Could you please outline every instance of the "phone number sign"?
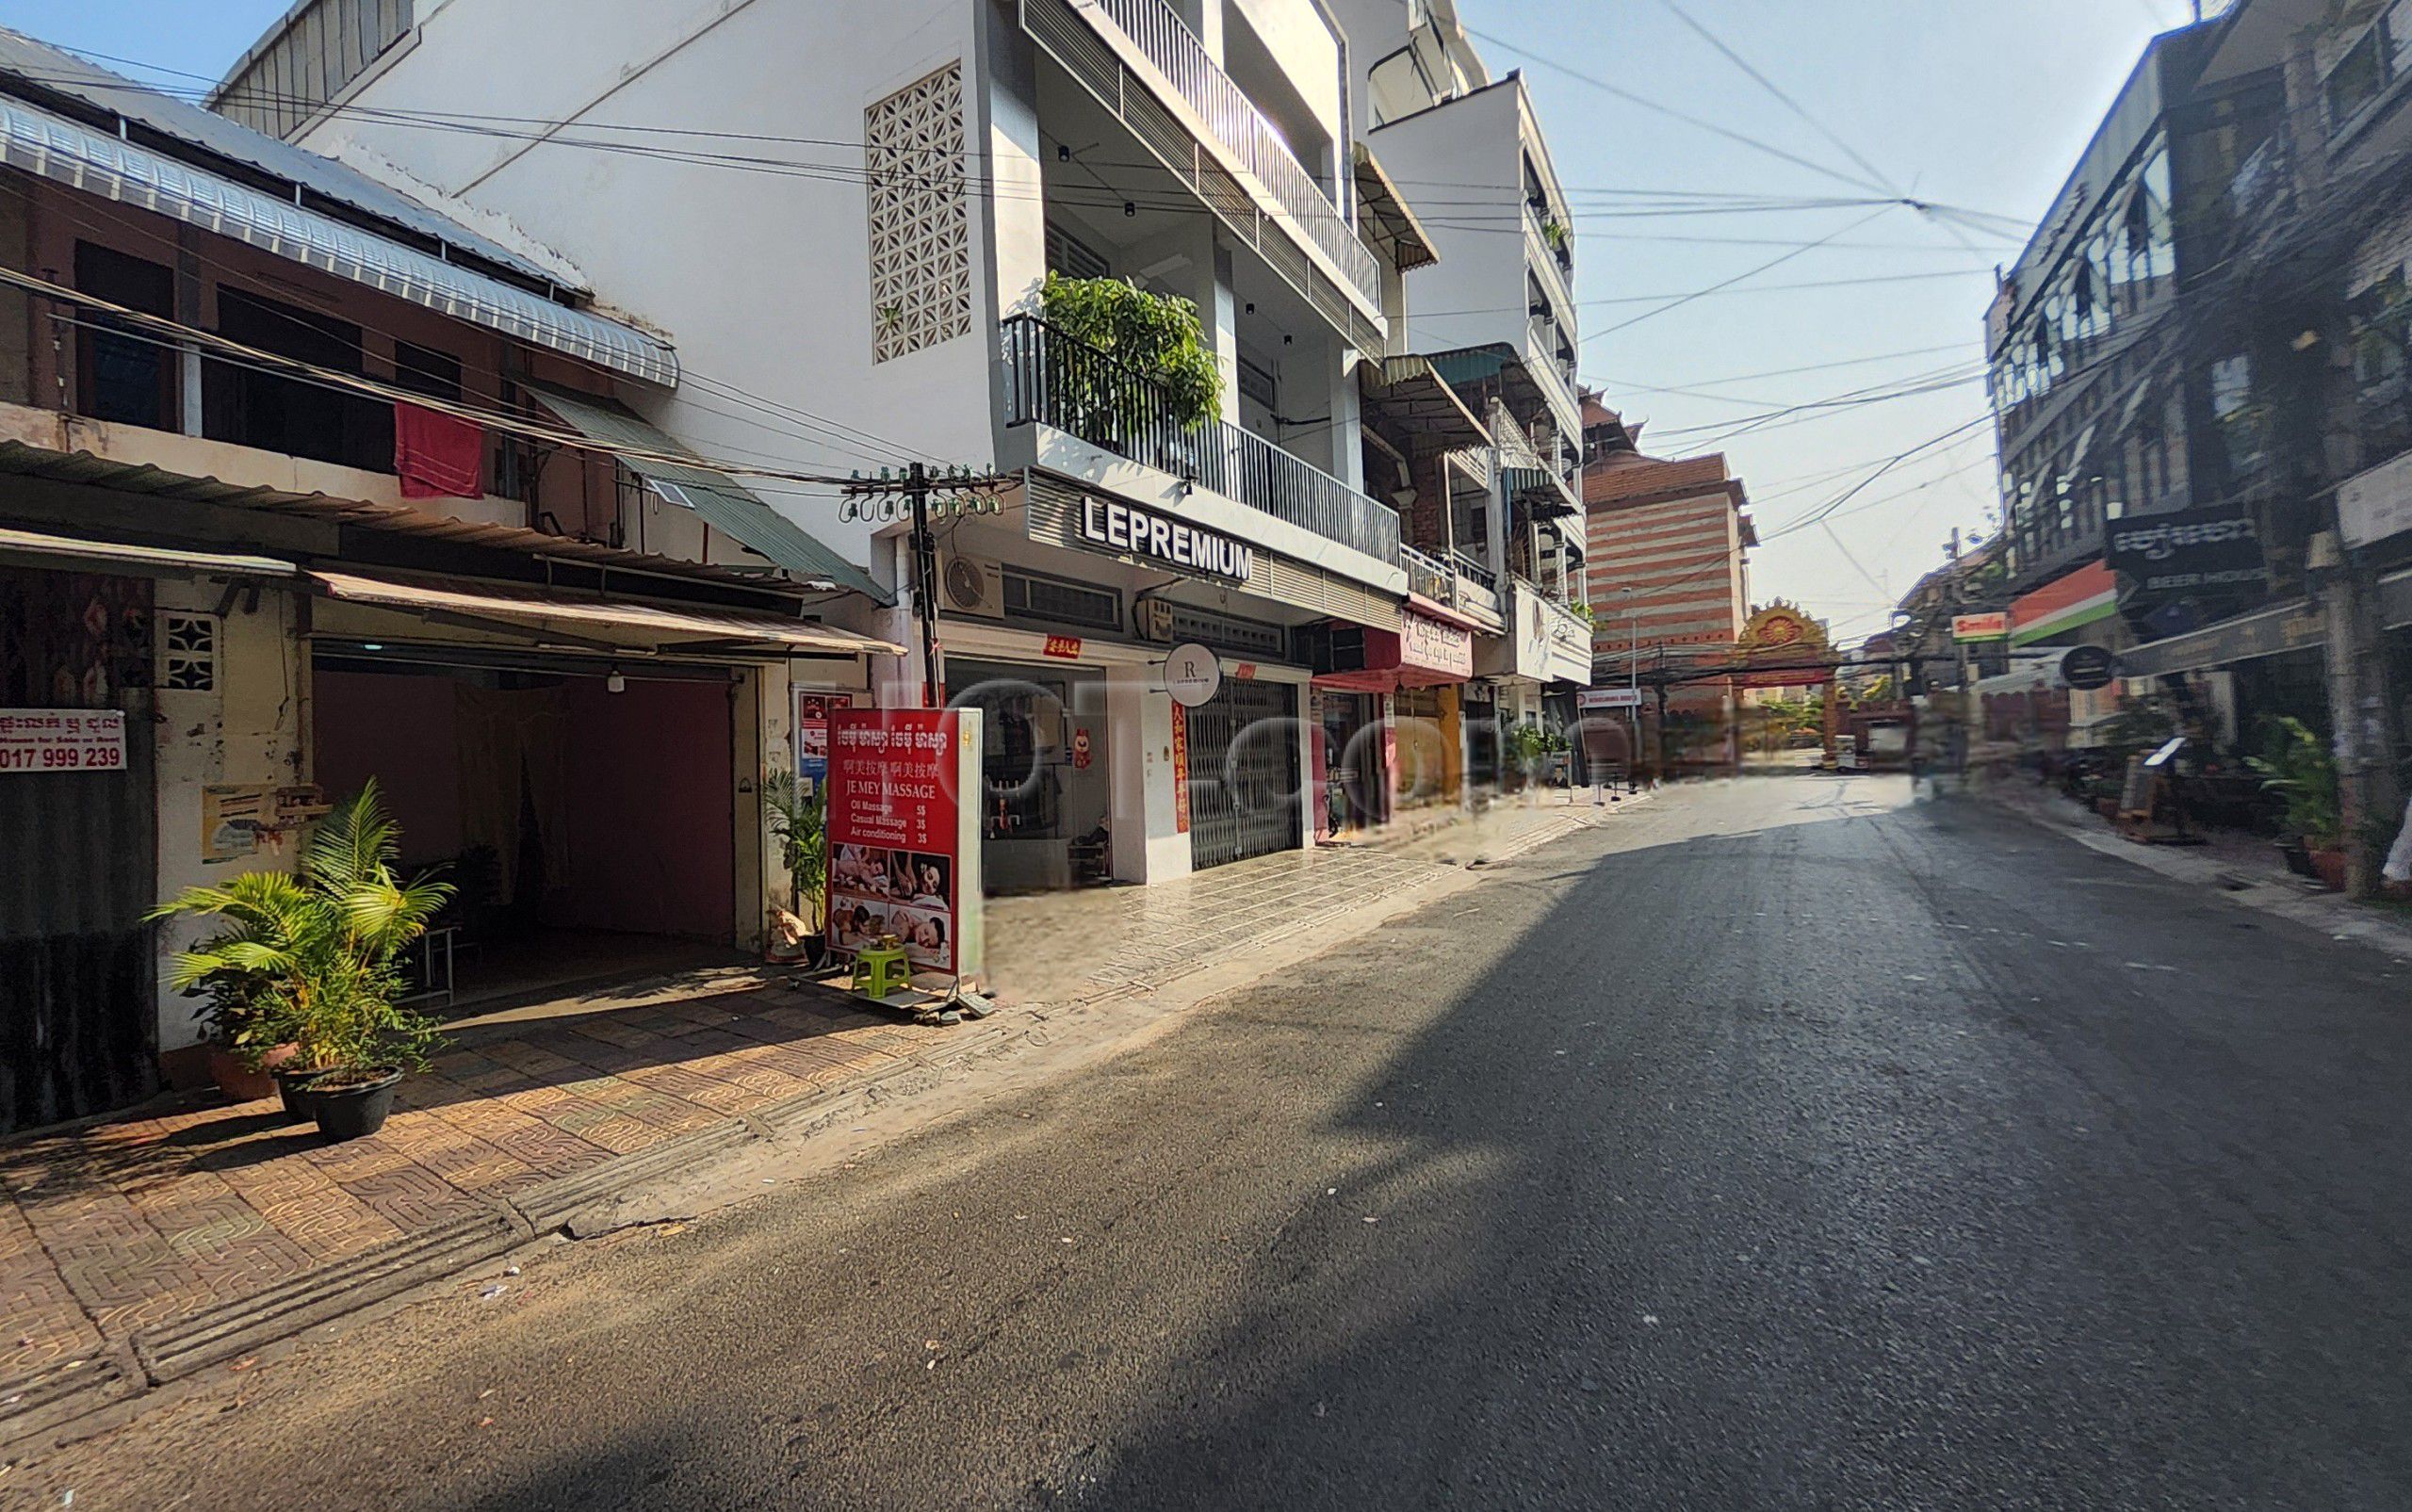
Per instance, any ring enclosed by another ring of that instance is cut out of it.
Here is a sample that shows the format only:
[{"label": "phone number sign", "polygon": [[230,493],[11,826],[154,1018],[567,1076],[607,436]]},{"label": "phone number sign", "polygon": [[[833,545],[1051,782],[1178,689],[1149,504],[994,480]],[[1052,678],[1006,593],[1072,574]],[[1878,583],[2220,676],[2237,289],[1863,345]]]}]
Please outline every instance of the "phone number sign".
[{"label": "phone number sign", "polygon": [[0,773],[124,771],[127,766],[125,717],[122,711],[85,709],[0,709]]}]

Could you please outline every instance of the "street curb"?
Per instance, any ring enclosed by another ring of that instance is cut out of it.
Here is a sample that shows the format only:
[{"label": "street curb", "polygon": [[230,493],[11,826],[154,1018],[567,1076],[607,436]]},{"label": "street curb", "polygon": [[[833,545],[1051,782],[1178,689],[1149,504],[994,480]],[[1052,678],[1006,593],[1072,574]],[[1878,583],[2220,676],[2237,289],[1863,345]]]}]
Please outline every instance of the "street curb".
[{"label": "street curb", "polygon": [[2214,885],[2184,869],[2155,864],[2154,849],[2032,810],[1980,788],[1968,794],[1994,810],[2076,843],[2084,848],[2183,885],[2207,887],[2214,896],[2236,905],[2293,922],[2340,940],[2362,944],[2402,962],[2412,963],[2412,934],[2381,919],[2337,916],[2332,905],[2321,901],[2337,895],[2303,895],[2279,883],[2256,881],[2239,889]]}]

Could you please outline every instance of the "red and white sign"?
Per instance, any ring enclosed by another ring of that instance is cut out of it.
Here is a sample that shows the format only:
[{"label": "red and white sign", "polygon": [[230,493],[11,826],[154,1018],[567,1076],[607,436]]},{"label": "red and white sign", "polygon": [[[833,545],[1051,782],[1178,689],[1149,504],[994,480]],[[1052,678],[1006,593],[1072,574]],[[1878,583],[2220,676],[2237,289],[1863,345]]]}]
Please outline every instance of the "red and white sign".
[{"label": "red and white sign", "polygon": [[1051,635],[1046,638],[1042,652],[1048,658],[1075,660],[1079,659],[1083,651],[1083,640],[1079,637]]},{"label": "red and white sign", "polygon": [[1178,834],[1188,834],[1191,827],[1191,807],[1189,789],[1189,772],[1190,765],[1186,708],[1177,703],[1171,706],[1171,736],[1176,828]]},{"label": "red and white sign", "polygon": [[830,709],[828,935],[832,950],[850,954],[893,934],[916,967],[967,977],[978,975],[984,951],[977,803],[964,800],[979,791],[982,757],[980,710]]},{"label": "red and white sign", "polygon": [[1959,642],[2006,640],[2011,632],[2011,618],[2006,611],[1956,615],[1952,621],[1953,639]]},{"label": "red and white sign", "polygon": [[124,771],[127,766],[124,713],[111,709],[0,709],[0,773],[16,772]]},{"label": "red and white sign", "polygon": [[1475,641],[1472,629],[1408,610],[1402,612],[1398,636],[1398,663],[1402,669],[1414,669],[1440,674],[1453,681],[1465,681],[1474,675]]}]

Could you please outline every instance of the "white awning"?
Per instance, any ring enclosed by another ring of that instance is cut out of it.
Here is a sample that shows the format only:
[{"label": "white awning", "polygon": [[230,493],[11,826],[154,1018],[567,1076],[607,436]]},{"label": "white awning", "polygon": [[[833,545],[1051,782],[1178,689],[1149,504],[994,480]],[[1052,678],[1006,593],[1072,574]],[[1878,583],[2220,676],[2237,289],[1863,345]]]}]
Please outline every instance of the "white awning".
[{"label": "white awning", "polygon": [[621,599],[586,598],[488,585],[475,592],[334,571],[311,572],[310,585],[328,596],[350,603],[462,620],[500,620],[543,627],[630,633],[644,649],[694,653],[731,652],[752,655],[904,655],[903,646],[814,622],[710,609],[676,607]]},{"label": "white awning", "polygon": [[32,561],[36,565],[85,564],[110,572],[146,576],[207,575],[255,577],[291,577],[300,570],[294,563],[270,558],[133,545],[12,528],[0,528],[0,560]]}]

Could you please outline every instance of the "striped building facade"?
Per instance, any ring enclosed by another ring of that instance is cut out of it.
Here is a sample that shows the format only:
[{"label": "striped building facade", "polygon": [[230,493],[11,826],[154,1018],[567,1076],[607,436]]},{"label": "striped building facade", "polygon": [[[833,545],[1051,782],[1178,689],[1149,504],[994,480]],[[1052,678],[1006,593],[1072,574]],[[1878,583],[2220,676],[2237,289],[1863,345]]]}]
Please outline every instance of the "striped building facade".
[{"label": "striped building facade", "polygon": [[[1743,484],[1730,475],[1723,454],[1671,460],[1646,456],[1637,447],[1638,427],[1629,429],[1614,412],[1588,399],[1584,499],[1587,514],[1587,573],[1595,623],[1596,682],[1608,687],[1622,679],[1638,638],[1642,671],[1724,660],[1731,655],[1750,615],[1747,550],[1756,545]],[[1729,741],[1734,725],[1735,692],[1720,680],[1672,688],[1666,702],[1671,723],[1690,723],[1702,737],[1684,741],[1693,759],[1721,759],[1704,745],[1713,726],[1716,741]]]}]

